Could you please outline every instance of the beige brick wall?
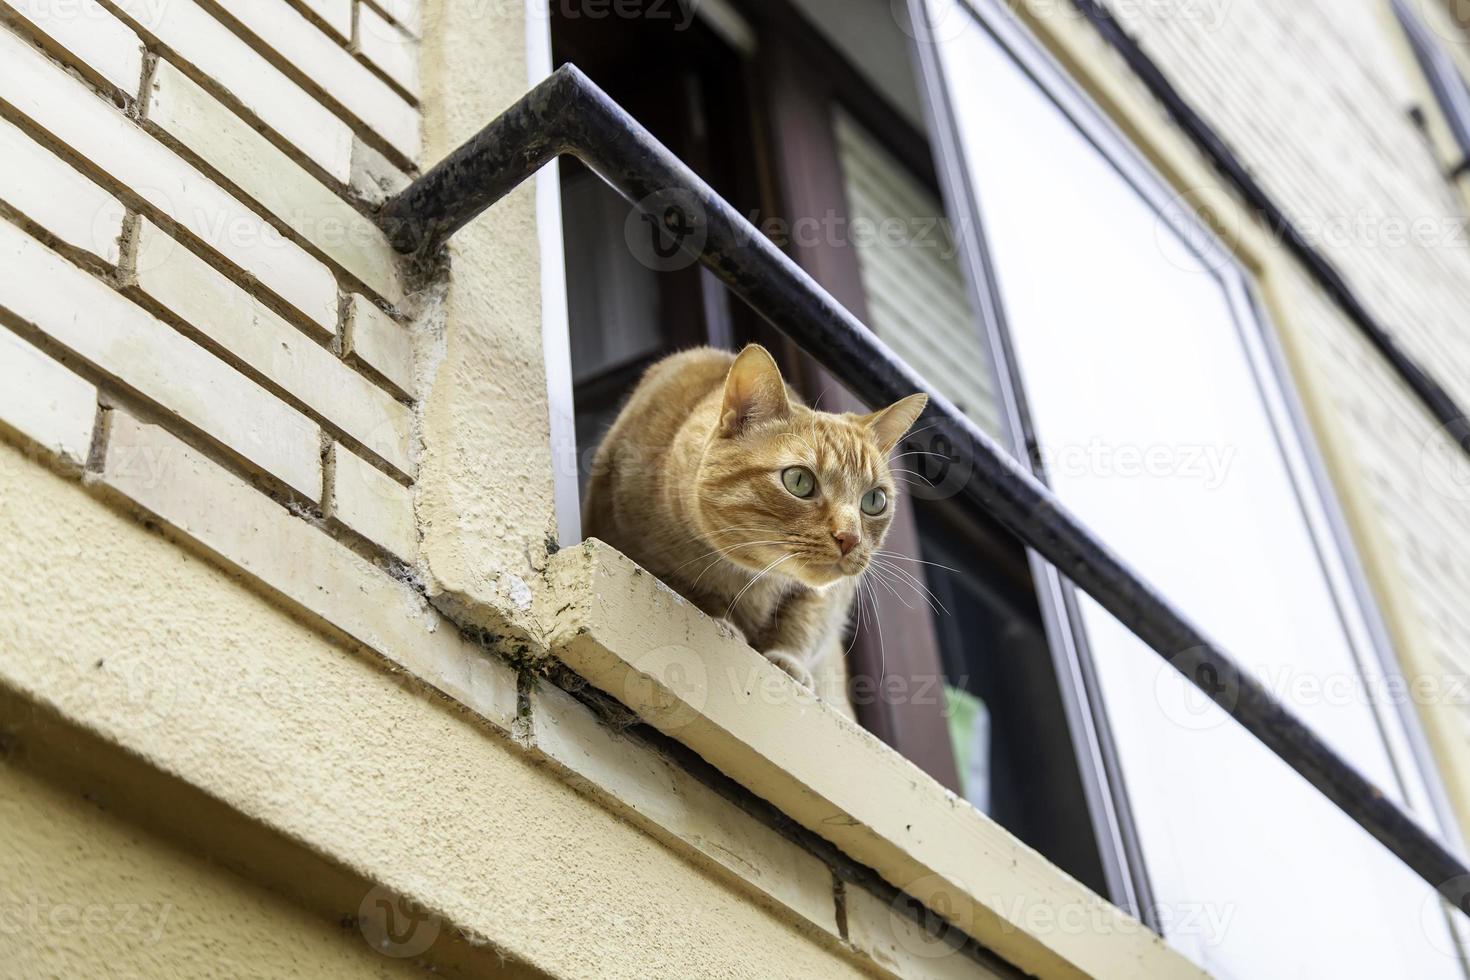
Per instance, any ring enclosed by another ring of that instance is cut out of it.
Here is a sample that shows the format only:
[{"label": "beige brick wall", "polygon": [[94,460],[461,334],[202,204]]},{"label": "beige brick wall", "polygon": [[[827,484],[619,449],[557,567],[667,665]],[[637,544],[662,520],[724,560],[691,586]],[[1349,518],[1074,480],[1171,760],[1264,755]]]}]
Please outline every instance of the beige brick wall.
[{"label": "beige brick wall", "polygon": [[[1414,104],[1436,114],[1385,0],[1181,0],[1144,4],[1115,1],[1114,11],[1190,102],[1202,113],[1412,355],[1446,386],[1462,406],[1470,406],[1470,240],[1465,233],[1466,199],[1442,174],[1442,158],[1409,116]],[[1279,311],[1307,341],[1303,349],[1333,412],[1332,423],[1370,506],[1371,536],[1382,542],[1413,620],[1405,631],[1420,638],[1430,655],[1417,668],[1449,675],[1450,682],[1470,672],[1470,496],[1464,466],[1427,412],[1324,293],[1304,277],[1277,284]],[[1470,823],[1464,762],[1470,743],[1470,702],[1463,696],[1437,699],[1425,712],[1434,739],[1452,738],[1456,745],[1439,744],[1440,757],[1458,799],[1462,823]],[[1415,4],[1463,64],[1470,38],[1456,32],[1435,0]]]},{"label": "beige brick wall", "polygon": [[0,334],[17,355],[5,369],[26,384],[60,392],[47,413],[12,392],[0,423],[59,452],[70,465],[115,458],[115,435],[132,430],[106,421],[119,406],[158,425],[155,449],[208,459],[247,490],[237,517],[253,510],[316,522],[328,532],[322,543],[371,560],[413,562],[417,540],[411,502],[415,467],[412,350],[399,262],[366,210],[384,189],[414,170],[420,149],[420,113],[413,97],[416,39],[376,13],[370,58],[355,28],[357,0],[326,0],[297,7],[283,0],[225,4],[0,0],[0,218]]}]

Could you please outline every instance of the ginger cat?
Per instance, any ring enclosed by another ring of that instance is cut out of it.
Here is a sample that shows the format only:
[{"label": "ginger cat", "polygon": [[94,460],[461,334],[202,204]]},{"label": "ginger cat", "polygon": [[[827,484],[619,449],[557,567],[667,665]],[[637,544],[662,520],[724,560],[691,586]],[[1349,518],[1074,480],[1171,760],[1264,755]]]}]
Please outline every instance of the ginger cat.
[{"label": "ginger cat", "polygon": [[611,543],[713,617],[726,621],[752,646],[809,689],[817,657],[846,626],[861,575],[886,536],[897,488],[886,458],[922,412],[928,396],[916,393],[870,416],[809,410],[786,386],[775,362],[765,348],[752,344],[738,355],[704,347],[663,358],[646,372],[596,454],[585,504],[585,533]]}]

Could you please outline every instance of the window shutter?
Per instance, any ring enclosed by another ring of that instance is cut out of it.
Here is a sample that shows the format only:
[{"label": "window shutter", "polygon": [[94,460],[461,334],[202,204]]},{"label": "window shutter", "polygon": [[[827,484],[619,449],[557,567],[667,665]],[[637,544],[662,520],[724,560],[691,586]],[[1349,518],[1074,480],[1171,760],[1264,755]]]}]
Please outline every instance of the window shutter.
[{"label": "window shutter", "polygon": [[869,326],[891,348],[989,433],[999,433],[999,416],[992,365],[969,304],[966,286],[941,202],[868,132],[845,112],[837,108],[834,122],[849,219],[845,232],[858,251],[860,269],[869,312]]}]

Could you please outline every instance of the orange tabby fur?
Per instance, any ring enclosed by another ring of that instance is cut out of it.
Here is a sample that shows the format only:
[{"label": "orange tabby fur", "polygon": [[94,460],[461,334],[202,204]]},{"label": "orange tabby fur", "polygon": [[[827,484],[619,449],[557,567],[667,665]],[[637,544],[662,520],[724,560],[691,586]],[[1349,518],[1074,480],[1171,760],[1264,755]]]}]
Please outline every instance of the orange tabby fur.
[{"label": "orange tabby fur", "polygon": [[[610,430],[595,459],[585,503],[585,532],[617,547],[712,616],[726,621],[757,649],[809,688],[817,656],[846,625],[861,574],[886,534],[898,490],[886,458],[923,409],[928,397],[918,393],[872,415],[838,414],[809,410],[786,386],[773,359],[764,348],[752,344],[738,356],[706,347],[672,355],[649,368]],[[804,466],[816,476],[816,490],[809,499],[798,498],[782,483],[784,470]],[[859,502],[875,487],[887,493],[887,508],[877,516],[864,513]]]}]

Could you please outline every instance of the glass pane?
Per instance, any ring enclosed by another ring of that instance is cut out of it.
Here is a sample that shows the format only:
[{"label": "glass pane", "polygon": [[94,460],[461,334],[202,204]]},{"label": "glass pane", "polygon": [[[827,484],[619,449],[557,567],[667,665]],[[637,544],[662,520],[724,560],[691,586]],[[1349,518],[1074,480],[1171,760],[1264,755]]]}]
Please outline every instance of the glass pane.
[{"label": "glass pane", "polygon": [[569,320],[574,378],[579,383],[616,366],[632,362],[658,351],[662,342],[657,274],[637,260],[624,237],[631,206],[600,178],[585,169],[574,168],[563,181],[563,219],[568,281],[576,287],[569,291]]},{"label": "glass pane", "polygon": [[[1030,406],[1053,486],[1065,502],[1379,786],[1394,793],[1398,785],[1383,726],[1398,720],[1373,708],[1359,658],[1370,657],[1351,595],[1335,591],[1323,560],[1334,544],[1312,534],[1287,457],[1296,436],[1268,411],[1273,383],[1243,330],[1256,330],[1233,266],[1198,256],[981,25],[949,0],[929,0],[946,37],[937,43]],[[1430,889],[1291,770],[1185,683],[1100,607],[1084,598],[1083,618],[1122,758],[1161,922],[1170,941],[1219,976],[1461,977],[1444,924]]]},{"label": "glass pane", "polygon": [[1065,710],[1030,584],[1000,573],[984,545],[942,509],[921,503],[915,506],[927,581],[935,607],[934,624],[946,682],[946,707],[962,795],[980,810],[1077,879],[1100,892],[1107,887],[1070,731],[1061,719]]}]

